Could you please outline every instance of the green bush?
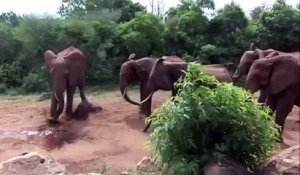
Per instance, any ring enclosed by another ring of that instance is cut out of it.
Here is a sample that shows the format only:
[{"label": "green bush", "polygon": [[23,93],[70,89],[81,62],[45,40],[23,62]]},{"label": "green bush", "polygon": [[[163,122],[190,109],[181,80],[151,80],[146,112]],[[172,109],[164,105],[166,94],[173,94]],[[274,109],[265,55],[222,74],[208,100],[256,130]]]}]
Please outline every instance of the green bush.
[{"label": "green bush", "polygon": [[38,70],[30,72],[26,77],[24,77],[22,86],[22,90],[25,92],[43,92],[52,90],[50,88],[51,77],[49,75],[45,75],[47,74],[46,70],[42,70],[36,71]]},{"label": "green bush", "polygon": [[[178,95],[171,100],[165,103],[151,115],[152,127],[155,128],[150,137],[149,147],[154,161],[159,167],[167,169],[176,174],[190,174],[197,175],[203,173],[202,168],[210,161],[215,161],[227,159],[231,159],[236,160],[252,170],[268,156],[278,145],[277,141],[278,133],[277,126],[273,120],[268,114],[269,110],[265,107],[261,106],[251,94],[243,89],[227,83],[219,83],[214,77],[206,75],[202,72],[200,64],[194,63],[190,63],[187,70],[186,77],[177,84],[179,91]],[[208,86],[200,86],[200,82]]]},{"label": "green bush", "polygon": [[3,63],[5,64],[0,65],[0,84],[4,84],[7,88],[19,86],[22,83],[21,68],[19,64],[20,63],[14,62],[10,64]]}]

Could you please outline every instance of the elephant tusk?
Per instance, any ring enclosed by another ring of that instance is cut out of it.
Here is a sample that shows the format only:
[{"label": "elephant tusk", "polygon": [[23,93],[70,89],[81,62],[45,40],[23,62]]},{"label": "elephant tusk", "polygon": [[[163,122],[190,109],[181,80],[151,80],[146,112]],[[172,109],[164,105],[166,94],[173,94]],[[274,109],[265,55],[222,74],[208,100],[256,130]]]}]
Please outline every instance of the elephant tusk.
[{"label": "elephant tusk", "polygon": [[58,97],[56,93],[54,93],[54,95],[57,101],[59,102],[59,101]]},{"label": "elephant tusk", "polygon": [[140,102],[140,104],[142,104],[146,102],[151,96],[152,98],[152,96],[154,93],[154,91],[152,91],[147,98]]},{"label": "elephant tusk", "polygon": [[125,99],[125,95],[127,92],[127,88],[125,88],[124,93],[123,92],[122,96],[123,101]]}]

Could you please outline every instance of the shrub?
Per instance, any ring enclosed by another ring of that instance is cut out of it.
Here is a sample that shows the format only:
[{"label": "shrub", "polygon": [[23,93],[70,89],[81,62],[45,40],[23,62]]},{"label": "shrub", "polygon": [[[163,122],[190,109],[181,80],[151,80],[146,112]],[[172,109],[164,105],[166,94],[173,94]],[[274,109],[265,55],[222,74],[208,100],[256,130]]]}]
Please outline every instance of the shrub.
[{"label": "shrub", "polygon": [[0,65],[0,83],[5,85],[7,88],[19,86],[22,83],[21,68],[18,62],[14,62],[10,64],[6,64],[6,63]]},{"label": "shrub", "polygon": [[[166,102],[159,108],[153,112],[150,119],[152,123],[152,127],[156,127],[151,134],[149,146],[154,161],[159,167],[166,168],[176,174],[201,174],[202,168],[210,161],[220,161],[226,159],[233,159],[238,161],[252,170],[272,152],[278,145],[277,141],[278,133],[277,126],[269,114],[268,108],[260,105],[253,97],[250,93],[241,88],[228,83],[220,83],[214,77],[206,75],[202,72],[200,64],[194,63],[189,63],[188,69],[185,78],[178,83],[179,92],[177,96]],[[211,89],[205,86],[199,86],[199,81],[203,84],[209,85]]]},{"label": "shrub", "polygon": [[50,91],[50,87],[51,77],[48,76],[50,75],[46,75],[47,73],[45,70],[41,69],[38,71],[39,70],[34,70],[31,72],[25,77],[24,76],[22,87],[23,92],[41,92]]}]

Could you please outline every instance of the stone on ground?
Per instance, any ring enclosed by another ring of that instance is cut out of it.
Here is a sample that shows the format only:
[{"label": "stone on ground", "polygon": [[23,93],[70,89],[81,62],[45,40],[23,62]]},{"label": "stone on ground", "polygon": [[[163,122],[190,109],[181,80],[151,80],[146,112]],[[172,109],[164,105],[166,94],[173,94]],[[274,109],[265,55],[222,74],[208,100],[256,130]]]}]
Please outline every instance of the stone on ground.
[{"label": "stone on ground", "polygon": [[263,163],[257,170],[255,174],[258,175],[300,175],[300,145],[297,145],[280,151],[276,154],[272,156]]}]

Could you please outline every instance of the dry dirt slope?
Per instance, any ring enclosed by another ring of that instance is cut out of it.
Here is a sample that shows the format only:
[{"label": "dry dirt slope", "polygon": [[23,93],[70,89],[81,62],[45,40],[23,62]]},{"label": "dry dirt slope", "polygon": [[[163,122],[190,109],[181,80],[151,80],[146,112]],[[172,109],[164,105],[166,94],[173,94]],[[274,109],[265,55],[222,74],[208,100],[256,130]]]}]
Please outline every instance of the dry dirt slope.
[{"label": "dry dirt slope", "polygon": [[[92,94],[93,98],[89,101],[104,108],[101,112],[93,114],[86,120],[82,121],[73,120],[62,125],[50,125],[45,122],[46,115],[49,115],[49,100],[37,102],[22,98],[16,97],[12,99],[1,100],[0,104],[0,161],[2,161],[25,152],[35,151],[50,155],[66,166],[68,170],[75,173],[100,172],[108,171],[108,174],[117,174],[129,168],[134,168],[136,164],[143,156],[147,155],[145,144],[147,140],[147,134],[141,132],[144,126],[144,121],[138,118],[138,108],[122,100],[118,91],[98,95]],[[294,145],[299,143],[299,123],[295,122],[299,119],[299,109],[295,107],[293,111],[288,118],[284,135],[286,143],[283,147]],[[169,92],[164,92],[160,91],[154,95],[154,108],[158,107],[165,99],[169,97]],[[137,93],[133,93],[134,99],[138,99]],[[77,104],[79,100],[77,97],[74,102]]]}]

